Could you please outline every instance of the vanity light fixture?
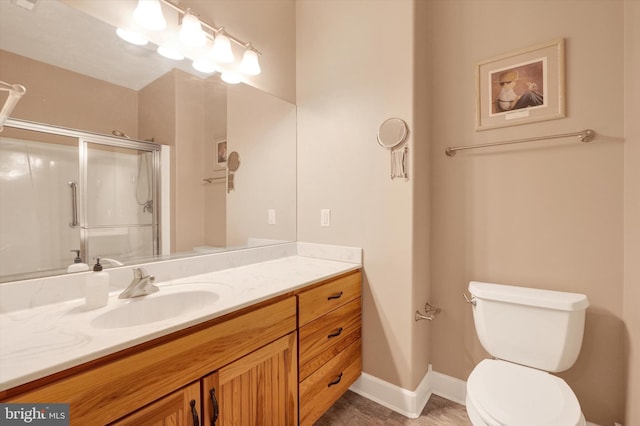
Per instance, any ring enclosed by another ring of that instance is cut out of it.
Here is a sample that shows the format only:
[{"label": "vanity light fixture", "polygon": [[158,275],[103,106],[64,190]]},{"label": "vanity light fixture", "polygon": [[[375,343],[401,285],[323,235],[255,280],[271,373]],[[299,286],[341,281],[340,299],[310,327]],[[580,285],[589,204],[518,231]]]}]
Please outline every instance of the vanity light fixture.
[{"label": "vanity light fixture", "polygon": [[235,59],[232,51],[230,39],[226,36],[223,28],[221,28],[215,37],[212,52],[212,56],[215,61],[222,63],[232,63]]},{"label": "vanity light fixture", "polygon": [[256,51],[252,47],[251,43],[247,43],[240,66],[240,70],[244,73],[250,75],[257,75],[261,73],[261,69],[259,64],[258,55]]},{"label": "vanity light fixture", "polygon": [[221,75],[221,79],[225,82],[229,84],[237,84],[241,82],[242,81],[241,77],[237,74],[232,72],[223,72]]},{"label": "vanity light fixture", "polygon": [[[213,61],[218,64],[222,64],[233,63],[235,59],[232,46],[234,44],[244,49],[242,60],[237,69],[242,73],[248,75],[257,75],[261,73],[259,61],[260,52],[249,43],[243,41],[225,31],[224,27],[216,27],[196,17],[190,9],[184,10],[177,5],[173,0],[159,0],[163,5],[173,9],[178,13],[178,17],[182,16],[182,25],[184,28],[184,20],[189,16],[197,20],[199,24],[200,33],[207,39],[212,39],[215,45],[205,60],[204,57],[198,58],[194,61],[194,69],[198,63],[199,68],[211,69],[209,62]],[[237,73],[235,78],[229,78],[232,82],[241,77]],[[216,69],[220,68],[216,64]],[[201,46],[204,45],[206,41]]]},{"label": "vanity light fixture", "polygon": [[138,0],[138,4],[133,13],[134,19],[142,26],[147,29],[157,31],[165,29],[167,24],[162,12],[160,0]]},{"label": "vanity light fixture", "polygon": [[[223,27],[216,27],[203,21],[190,9],[183,10],[174,0],[138,0],[137,6],[133,13],[134,20],[142,27],[149,30],[160,31],[168,27],[163,12],[163,7],[173,9],[177,14],[180,29],[177,36],[163,35],[162,39],[166,41],[174,38],[189,47],[185,52],[192,58],[196,58],[192,64],[197,71],[210,74],[222,68],[221,64],[231,64],[232,68],[245,75],[257,75],[261,73],[259,61],[260,52],[253,47],[251,43],[244,42],[226,32]],[[173,60],[183,60],[184,56],[179,48],[169,41],[168,45],[164,43],[156,49],[160,55]],[[145,45],[149,42],[142,35],[118,27],[117,33],[120,37],[131,43],[139,45]],[[234,72],[229,73],[225,70],[223,80],[231,84],[239,83],[242,79],[241,75]],[[233,43],[243,49],[242,59],[239,64],[233,65],[235,58],[233,50]],[[213,39],[213,48],[206,48],[207,42]],[[197,56],[200,49],[201,56]],[[153,41],[153,36],[148,34]]]},{"label": "vanity light fixture", "polygon": [[141,35],[135,32],[118,27],[116,31],[117,35],[122,39],[126,41],[135,45],[142,46],[148,44],[148,40]]},{"label": "vanity light fixture", "polygon": [[206,56],[203,56],[193,61],[192,67],[198,71],[207,74],[211,74],[218,70],[217,66],[211,59]]},{"label": "vanity light fixture", "polygon": [[169,47],[163,46],[159,46],[157,49],[157,53],[166,58],[174,60],[179,61],[184,59],[184,55],[181,54],[179,50]]},{"label": "vanity light fixture", "polygon": [[186,45],[192,47],[199,47],[204,46],[207,40],[206,34],[202,29],[201,21],[192,13],[190,9],[187,9],[182,19],[182,23],[179,34],[179,40]]}]

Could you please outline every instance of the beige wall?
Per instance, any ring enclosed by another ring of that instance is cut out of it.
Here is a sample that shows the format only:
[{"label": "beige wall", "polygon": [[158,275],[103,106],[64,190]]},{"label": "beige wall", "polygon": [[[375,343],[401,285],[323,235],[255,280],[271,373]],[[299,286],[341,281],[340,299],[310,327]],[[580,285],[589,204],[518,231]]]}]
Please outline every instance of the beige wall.
[{"label": "beige wall", "polygon": [[206,123],[206,137],[204,163],[205,177],[224,178],[215,180],[210,184],[205,185],[205,245],[213,247],[226,246],[226,201],[227,193],[225,176],[227,172],[217,164],[217,149],[216,142],[226,138],[227,132],[227,91],[228,85],[218,80],[218,84],[206,93],[206,108],[207,112]]},{"label": "beige wall", "polygon": [[[582,352],[574,367],[562,375],[577,394],[587,419],[603,425],[623,420],[627,376],[624,346],[625,331],[622,314],[623,278],[623,233],[624,97],[623,1],[509,1],[509,19],[505,19],[505,1],[430,1],[431,109],[431,216],[431,295],[434,303],[445,310],[432,330],[430,350],[434,370],[464,380],[477,362],[487,355],[476,338],[471,309],[461,299],[470,279],[584,293],[590,300]],[[480,132],[474,130],[474,65],[481,60],[560,37],[566,38],[567,115],[565,119]],[[600,136],[588,146],[568,140],[461,153],[452,159],[444,155],[445,147],[583,130],[592,127]]]},{"label": "beige wall", "polygon": [[193,247],[204,246],[205,215],[205,186],[202,180],[206,175],[205,170],[206,118],[205,99],[205,86],[202,80],[195,79],[184,73],[176,71],[176,103],[175,107],[176,121],[175,148],[171,154],[176,156],[175,193],[176,247],[177,251],[190,251]]},{"label": "beige wall", "polygon": [[[296,106],[248,86],[229,87],[227,94],[227,121],[228,153],[235,151],[239,153],[240,165],[234,176],[234,190],[227,194],[226,212],[227,246],[240,246],[248,244],[249,238],[256,238],[292,241],[296,239],[296,168],[291,166],[296,162]],[[267,209],[275,209],[276,223],[272,225],[268,224]]]},{"label": "beige wall", "polygon": [[[636,150],[624,146],[624,40],[637,42],[637,34],[624,26],[624,1],[509,1],[509,19],[504,19],[504,1],[297,1],[298,196],[299,240],[354,245],[364,247],[364,372],[413,391],[429,360],[438,372],[465,380],[474,365],[487,355],[478,343],[470,310],[461,297],[471,279],[586,293],[590,299],[583,350],[575,366],[562,375],[574,389],[589,419],[604,425],[624,420],[625,406],[632,417],[631,398],[625,403],[629,371],[637,375],[637,350],[629,355],[624,345],[627,332],[637,346],[637,317],[632,317],[630,303],[623,318],[623,294],[638,295],[636,266],[628,266],[638,255],[637,238],[624,233],[624,226],[637,228],[637,202]],[[474,68],[477,61],[561,37],[566,39],[567,118],[482,132],[475,132]],[[392,115],[406,119],[414,132],[410,141],[412,164],[410,182],[390,181],[386,173],[388,154],[375,145],[375,130],[381,120]],[[600,136],[589,146],[568,140],[463,153],[451,158],[444,156],[445,147],[581,130],[593,127]],[[427,299],[444,310],[434,324],[414,324],[409,316]],[[332,228],[319,227],[319,209],[332,208]],[[627,70],[636,71],[637,45],[627,45]],[[628,95],[626,117],[637,116],[637,97]],[[627,27],[637,19],[627,12]],[[627,267],[623,268],[623,247],[626,247]],[[623,319],[633,321],[627,331]]]},{"label": "beige wall", "polygon": [[[155,142],[171,146],[171,252],[188,252],[194,247],[209,245],[225,245],[224,238],[225,219],[224,212],[225,196],[224,185],[204,185],[203,178],[212,176],[214,163],[212,149],[217,134],[224,136],[225,123],[219,120],[218,111],[227,107],[222,92],[222,100],[218,101],[220,86],[217,78],[206,80],[196,79],[181,71],[175,70],[166,74],[140,90],[140,135],[145,139],[153,138]],[[221,204],[222,215],[216,215]],[[221,116],[227,116],[225,111]]]},{"label": "beige wall", "polygon": [[[330,1],[298,0],[297,5],[297,52],[298,165],[298,240],[357,246],[364,248],[363,323],[363,368],[365,372],[412,391],[426,372],[428,357],[426,345],[428,324],[415,322],[413,316],[416,309],[423,309],[428,284],[424,265],[428,262],[425,221],[420,232],[413,233],[414,192],[420,190],[427,197],[424,127],[417,133],[416,113],[424,105],[414,106],[414,2],[409,0],[389,0],[370,2],[359,0]],[[376,135],[379,124],[391,116],[406,120],[412,132],[409,141],[411,161],[410,180],[390,180],[389,152],[378,145]],[[331,209],[331,227],[320,227],[320,211],[324,208]],[[415,197],[423,213],[429,198]],[[420,256],[414,256],[414,249],[423,251]]]},{"label": "beige wall", "polygon": [[629,0],[625,3],[625,128],[625,161],[624,170],[625,202],[624,207],[625,225],[624,248],[625,257],[624,268],[623,309],[627,338],[627,363],[628,367],[626,409],[626,425],[640,424],[640,352],[640,310],[636,304],[640,297],[640,120],[640,83],[637,78],[640,74],[640,30],[637,24],[640,20],[640,2]]},{"label": "beige wall", "polygon": [[[27,94],[20,99],[10,117],[107,134],[117,129],[133,137],[137,137],[138,107],[137,92],[112,84],[40,62],[8,52],[0,50],[0,80],[11,83],[21,84],[27,88]],[[3,91],[2,100],[6,98]]]},{"label": "beige wall", "polygon": [[[429,84],[430,76],[428,42],[428,26],[424,24],[429,20],[428,2],[415,1],[413,22],[414,28],[414,40],[413,53],[414,57],[413,94],[413,126],[411,130],[413,137],[413,152],[410,173],[412,184],[412,282],[413,306],[424,313],[425,301],[431,301],[430,265],[430,186],[430,170],[427,166],[430,158],[429,131],[431,125],[429,114],[431,108]],[[417,323],[412,323],[412,357],[411,372],[413,387],[409,388],[413,390],[418,381],[422,379],[430,364],[430,338],[431,322],[423,320]]]}]

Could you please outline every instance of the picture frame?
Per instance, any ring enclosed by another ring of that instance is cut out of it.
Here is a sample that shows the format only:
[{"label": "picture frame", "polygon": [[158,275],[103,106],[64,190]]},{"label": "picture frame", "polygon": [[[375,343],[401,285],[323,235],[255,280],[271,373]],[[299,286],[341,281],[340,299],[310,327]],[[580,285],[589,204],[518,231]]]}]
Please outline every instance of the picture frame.
[{"label": "picture frame", "polygon": [[565,107],[565,68],[564,39],[561,38],[482,61],[476,65],[476,131],[562,118],[566,116]]},{"label": "picture frame", "polygon": [[215,159],[214,165],[214,169],[221,169],[226,168],[227,162],[227,138],[220,138],[215,141],[214,159]]}]

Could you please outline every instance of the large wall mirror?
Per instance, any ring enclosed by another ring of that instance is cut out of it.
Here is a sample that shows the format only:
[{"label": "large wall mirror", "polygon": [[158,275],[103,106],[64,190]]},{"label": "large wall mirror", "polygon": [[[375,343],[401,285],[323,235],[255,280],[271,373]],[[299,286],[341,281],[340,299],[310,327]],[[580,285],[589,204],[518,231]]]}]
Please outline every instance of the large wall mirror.
[{"label": "large wall mirror", "polygon": [[[296,106],[246,84],[230,85],[221,81],[218,74],[205,75],[195,71],[187,61],[176,62],[157,55],[154,48],[133,46],[116,37],[114,26],[59,0],[37,0],[32,11],[20,6],[20,2],[0,0],[0,81],[24,85],[27,90],[10,117],[15,121],[35,122],[89,133],[79,138],[6,126],[0,135],[0,282],[64,273],[77,255],[72,250],[83,248],[75,238],[76,231],[68,232],[74,197],[83,197],[84,215],[95,217],[93,252],[83,252],[89,264],[96,255],[127,263],[147,262],[150,256],[186,256],[296,240]],[[233,190],[228,189],[227,156],[236,151],[240,163],[233,173]],[[69,173],[86,181],[84,192],[74,194]],[[170,155],[156,161],[153,145],[169,147]],[[151,238],[161,232],[157,249],[148,245],[145,238]],[[151,183],[162,169],[166,173],[155,188]],[[165,222],[156,229],[152,225],[161,218]],[[45,246],[46,241],[55,246],[55,253]]]}]

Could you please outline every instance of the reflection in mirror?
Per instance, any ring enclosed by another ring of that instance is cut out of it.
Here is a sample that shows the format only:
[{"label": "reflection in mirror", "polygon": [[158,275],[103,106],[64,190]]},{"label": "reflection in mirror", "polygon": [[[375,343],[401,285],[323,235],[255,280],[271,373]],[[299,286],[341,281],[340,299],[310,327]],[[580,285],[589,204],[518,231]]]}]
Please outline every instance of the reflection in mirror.
[{"label": "reflection in mirror", "polygon": [[28,277],[31,273],[53,271],[66,268],[67,272],[89,270],[88,260],[100,257],[107,264],[118,264],[119,260],[138,259],[159,254],[157,200],[158,154],[159,146],[155,144],[100,136],[36,124],[23,123],[34,130],[15,128],[17,121],[7,124],[0,137],[0,170],[6,171],[0,175],[0,256],[0,278],[5,281]]},{"label": "reflection in mirror", "polygon": [[[133,184],[129,188],[110,193],[111,200],[97,200],[88,193],[86,210],[104,218],[109,210],[128,205],[138,211],[143,222],[135,224],[140,232],[154,209],[163,210],[157,232],[166,256],[181,256],[247,247],[252,245],[296,240],[295,106],[245,84],[231,86],[222,82],[217,74],[207,76],[194,71],[189,63],[172,61],[161,57],[152,50],[130,46],[115,35],[115,28],[56,0],[38,1],[33,11],[24,10],[12,2],[0,1],[0,80],[23,84],[28,90],[14,110],[11,118],[82,130],[118,140],[150,141],[169,148],[170,156],[163,158],[163,186],[154,200],[149,198],[148,158],[134,150],[131,154],[119,151],[95,159],[130,165],[129,177],[117,175]],[[0,135],[0,176],[1,222],[15,217],[42,216],[34,230],[23,224],[20,238],[12,247],[0,246],[0,282],[66,272],[76,256],[71,250],[81,249],[77,237],[81,230],[70,228],[71,190],[67,185],[63,197],[48,196],[48,188],[23,188],[11,180],[17,173],[35,173],[33,143],[45,144],[48,148],[38,155],[40,164],[78,167],[78,140],[53,134],[34,138],[33,132],[6,127]],[[128,264],[148,259],[149,247],[137,252],[131,248],[112,250],[91,242],[82,259],[90,264],[94,256],[106,256]],[[242,171],[235,174],[236,191],[226,192],[226,163],[218,161],[216,141],[226,140],[228,152],[242,152]],[[27,241],[50,239],[60,246],[55,255],[28,248]],[[9,248],[12,256],[30,260],[30,265],[9,272],[3,269],[10,263]],[[18,210],[5,201],[9,196],[32,203]],[[277,224],[267,224],[268,210],[277,210]],[[22,166],[6,162],[6,156],[22,156]],[[137,241],[133,231],[128,225],[127,239]],[[61,237],[61,233],[71,230],[71,237]],[[43,186],[52,183],[54,179],[44,179]],[[72,179],[60,176],[65,185]]]},{"label": "reflection in mirror", "polygon": [[[68,250],[79,249],[79,229],[75,225],[71,207],[70,182],[77,183],[79,175],[77,139],[62,136],[43,138],[38,142],[37,132],[17,131],[5,126],[0,138],[0,277],[9,279],[36,271],[54,270],[61,267],[64,261],[75,255]],[[48,208],[52,199],[58,196],[64,197],[65,204],[53,209]]]},{"label": "reflection in mirror", "polygon": [[233,151],[229,155],[227,162],[227,168],[232,172],[238,171],[237,170],[240,164],[239,155],[237,152]]}]

